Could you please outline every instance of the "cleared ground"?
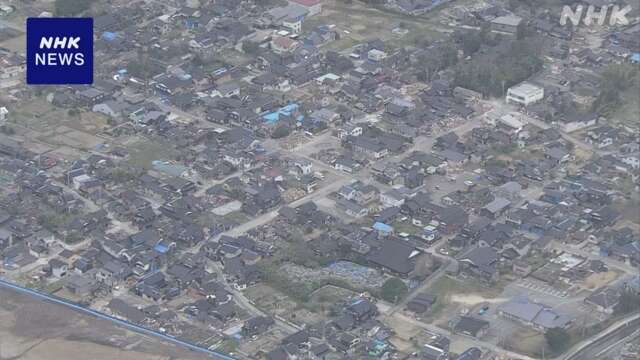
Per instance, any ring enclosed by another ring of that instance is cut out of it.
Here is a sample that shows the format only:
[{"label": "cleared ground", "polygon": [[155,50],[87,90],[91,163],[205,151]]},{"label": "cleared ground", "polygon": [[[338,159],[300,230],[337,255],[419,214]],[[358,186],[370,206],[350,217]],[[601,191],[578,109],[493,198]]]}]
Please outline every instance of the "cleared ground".
[{"label": "cleared ground", "polygon": [[62,306],[42,301],[5,289],[0,289],[0,359],[43,360],[89,360],[145,360],[178,359],[192,360],[199,359],[213,359],[204,355],[163,343],[153,339],[127,331],[108,322],[77,313]]}]

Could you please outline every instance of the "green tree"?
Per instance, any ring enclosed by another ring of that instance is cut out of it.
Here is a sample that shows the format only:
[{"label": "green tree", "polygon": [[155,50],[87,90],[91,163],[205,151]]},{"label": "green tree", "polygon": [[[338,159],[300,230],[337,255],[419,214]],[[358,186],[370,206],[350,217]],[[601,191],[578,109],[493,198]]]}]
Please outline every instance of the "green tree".
[{"label": "green tree", "polygon": [[466,57],[473,54],[479,50],[483,43],[482,33],[473,31],[462,35],[462,49]]},{"label": "green tree", "polygon": [[281,126],[279,126],[279,127],[275,129],[271,135],[272,138],[277,139],[283,138],[289,135],[291,132],[289,127],[285,125]]},{"label": "green tree", "polygon": [[257,54],[259,52],[260,48],[258,43],[251,41],[244,41],[242,44],[242,51],[248,54],[253,55]]},{"label": "green tree", "polygon": [[94,0],[55,0],[55,14],[58,16],[71,16],[79,14],[89,9],[93,1]]},{"label": "green tree", "polygon": [[631,313],[636,311],[640,311],[640,294],[633,292],[635,291],[625,290],[621,295],[620,299],[618,303],[614,309],[615,314],[619,315],[623,315]]},{"label": "green tree", "polygon": [[561,353],[568,349],[571,343],[571,337],[569,333],[565,329],[561,328],[553,328],[546,331],[545,335],[545,339],[551,350],[557,353]]},{"label": "green tree", "polygon": [[507,88],[525,80],[542,68],[542,62],[539,51],[540,45],[532,38],[525,41],[514,41],[503,43],[475,57],[473,61],[461,63],[456,68],[456,73],[454,81],[455,85],[471,89],[480,92],[484,95],[503,96]]},{"label": "green tree", "polygon": [[380,296],[385,300],[392,303],[396,303],[406,296],[408,292],[408,288],[406,284],[398,278],[394,277],[385,281],[381,288]]},{"label": "green tree", "polygon": [[640,73],[635,65],[631,64],[612,64],[602,74],[599,85],[600,91],[599,96],[593,104],[592,110],[600,114],[606,114],[614,110],[619,105],[622,100],[621,93],[635,86],[635,90],[640,89]]}]

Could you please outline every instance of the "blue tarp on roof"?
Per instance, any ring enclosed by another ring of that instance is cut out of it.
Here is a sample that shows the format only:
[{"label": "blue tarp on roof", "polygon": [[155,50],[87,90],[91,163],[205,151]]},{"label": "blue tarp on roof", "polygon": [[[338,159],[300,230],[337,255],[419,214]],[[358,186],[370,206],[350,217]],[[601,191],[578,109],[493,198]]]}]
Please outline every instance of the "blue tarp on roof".
[{"label": "blue tarp on roof", "polygon": [[640,53],[634,53],[631,57],[631,62],[634,63],[640,63]]},{"label": "blue tarp on roof", "polygon": [[104,40],[111,41],[115,40],[117,38],[117,34],[113,32],[103,32],[102,37]]},{"label": "blue tarp on roof", "polygon": [[158,243],[154,248],[155,251],[162,254],[167,253],[169,249],[168,246],[165,245],[161,243]]},{"label": "blue tarp on roof", "polygon": [[373,226],[374,229],[378,231],[383,231],[381,232],[389,233],[393,231],[393,228],[390,226],[384,223],[378,222],[376,222]]},{"label": "blue tarp on roof", "polygon": [[[289,116],[293,113],[299,108],[299,104],[292,103],[281,108],[277,111],[263,115],[263,120],[264,118],[266,123],[271,124],[278,122],[281,116]],[[297,120],[300,121],[304,118],[300,115]]]}]

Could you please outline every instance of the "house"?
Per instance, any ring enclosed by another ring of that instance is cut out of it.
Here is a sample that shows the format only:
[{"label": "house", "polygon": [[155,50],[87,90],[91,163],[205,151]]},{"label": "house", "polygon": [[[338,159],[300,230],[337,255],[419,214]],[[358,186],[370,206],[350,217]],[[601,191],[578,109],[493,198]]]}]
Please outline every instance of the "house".
[{"label": "house", "polygon": [[377,49],[371,49],[367,54],[367,58],[372,61],[379,62],[385,59],[389,55],[385,52]]},{"label": "house", "polygon": [[337,135],[339,139],[344,139],[350,136],[357,137],[357,136],[361,136],[363,134],[363,130],[362,126],[351,124],[347,124],[342,127],[338,129],[338,133]]},{"label": "house", "polygon": [[598,121],[598,117],[596,113],[586,114],[571,113],[569,114],[563,114],[558,120],[557,126],[564,132],[569,133],[576,131],[595,125]]},{"label": "house", "polygon": [[114,298],[107,305],[107,307],[111,313],[117,316],[125,319],[135,324],[141,324],[147,317],[142,310],[128,304],[122,299]]},{"label": "house", "polygon": [[349,140],[351,141],[353,148],[355,152],[362,153],[375,159],[380,159],[384,157],[389,154],[389,149],[383,144],[371,138],[362,136],[356,137],[350,137]]},{"label": "house", "polygon": [[236,97],[240,95],[240,86],[237,82],[231,81],[218,85],[215,90],[212,91],[211,96],[214,97],[220,97],[225,98]]},{"label": "house", "polygon": [[96,289],[97,285],[96,281],[92,278],[85,275],[81,275],[75,274],[70,276],[65,285],[66,288],[73,294],[79,296],[85,296],[90,294]]},{"label": "house", "polygon": [[453,332],[457,334],[462,334],[474,338],[478,339],[484,337],[489,328],[489,322],[484,320],[475,318],[470,316],[461,316],[458,320],[453,327]]},{"label": "house", "polygon": [[585,304],[587,304],[595,308],[597,311],[608,314],[612,314],[615,308],[619,302],[621,297],[620,291],[616,289],[608,287],[603,287],[595,291],[590,295],[584,299]]},{"label": "house", "polygon": [[587,133],[585,141],[596,146],[597,148],[602,149],[611,145],[618,139],[619,134],[619,130],[607,125],[590,129]]},{"label": "house", "polygon": [[516,134],[520,132],[524,128],[525,124],[521,120],[517,118],[517,113],[509,113],[502,116],[498,119],[498,125],[501,129],[505,129],[509,134]]},{"label": "house", "polygon": [[407,242],[391,238],[384,238],[380,247],[371,251],[367,255],[367,260],[374,265],[385,269],[392,273],[402,277],[408,277],[410,273],[414,271],[417,262],[422,252]]},{"label": "house", "polygon": [[517,182],[513,181],[509,181],[504,184],[497,187],[492,190],[493,194],[498,198],[503,198],[508,200],[512,202],[520,198],[520,194],[522,190],[522,186]]},{"label": "house", "polygon": [[345,313],[346,313],[352,316],[356,323],[361,323],[374,318],[377,316],[378,312],[377,306],[367,299],[359,297],[349,302],[344,309]]},{"label": "house", "polygon": [[333,336],[329,340],[330,344],[339,351],[346,353],[351,353],[356,346],[360,343],[360,338],[353,335],[349,333],[344,332]]},{"label": "house", "polygon": [[9,110],[4,106],[0,106],[0,126],[6,125],[5,124],[8,118]]},{"label": "house", "polygon": [[395,207],[400,207],[404,204],[405,200],[404,196],[401,192],[396,189],[392,189],[386,192],[385,192],[380,195],[380,200],[384,208]]},{"label": "house", "polygon": [[129,267],[125,264],[115,260],[110,260],[104,264],[101,268],[99,268],[95,275],[96,279],[101,282],[108,286],[113,287],[119,284],[129,278],[133,273]]},{"label": "house", "polygon": [[243,335],[251,337],[259,335],[265,332],[272,327],[275,323],[274,319],[270,317],[266,316],[258,316],[249,319],[245,321],[242,327],[242,331]]},{"label": "house", "polygon": [[309,14],[308,8],[302,5],[293,2],[289,2],[286,6],[276,7],[270,10],[266,15],[266,16],[275,26],[282,25],[283,21],[294,22],[302,22]]},{"label": "house", "polygon": [[369,211],[367,207],[361,205],[354,201],[343,199],[341,198],[335,201],[338,208],[342,210],[348,215],[357,218],[361,218],[368,215]]},{"label": "house", "polygon": [[339,156],[332,165],[337,170],[342,171],[348,173],[352,173],[357,171],[361,169],[361,164],[350,157],[344,156]]},{"label": "house", "polygon": [[497,280],[498,276],[497,263],[499,259],[498,253],[492,247],[479,247],[474,249],[464,256],[457,260],[462,268],[462,271],[479,278],[485,281],[492,282]]},{"label": "house", "polygon": [[449,354],[447,350],[433,345],[425,344],[422,349],[421,354],[421,360],[449,360]]},{"label": "house", "polygon": [[563,164],[571,160],[571,154],[569,150],[563,146],[559,145],[557,146],[545,147],[544,152],[544,156],[555,164]]},{"label": "house", "polygon": [[514,275],[521,277],[525,277],[529,275],[532,271],[532,267],[530,263],[525,260],[517,260],[513,262],[513,271]]},{"label": "house", "polygon": [[516,298],[500,306],[498,313],[504,317],[516,321],[540,331],[545,331],[554,328],[567,328],[573,320],[567,315],[557,313],[544,305],[532,302],[527,298]]},{"label": "house", "polygon": [[632,153],[624,155],[621,159],[621,162],[631,167],[631,168],[635,170],[640,169],[640,152],[635,152],[637,153]]},{"label": "house", "polygon": [[293,52],[300,44],[299,42],[295,40],[288,37],[278,36],[274,36],[270,43],[272,50],[277,54],[281,54]]},{"label": "house", "polygon": [[527,82],[524,82],[509,88],[506,95],[506,103],[513,103],[525,106],[528,106],[537,102],[544,98],[544,88]]},{"label": "house", "polygon": [[475,103],[479,102],[483,98],[481,93],[468,89],[460,87],[455,87],[453,90],[453,94],[454,98],[458,99],[466,103]]},{"label": "house", "polygon": [[25,71],[26,67],[26,61],[24,57],[16,53],[10,53],[6,54],[0,53],[0,79],[10,79],[18,77]]},{"label": "house", "polygon": [[492,32],[497,33],[506,34],[515,36],[518,32],[518,30],[522,23],[522,18],[514,15],[506,15],[497,17],[490,22],[490,27]]},{"label": "house", "polygon": [[92,107],[92,111],[104,114],[112,118],[119,118],[123,117],[129,108],[129,104],[115,100],[108,100],[101,103],[96,104]]},{"label": "house", "polygon": [[427,312],[436,302],[437,296],[432,294],[424,293],[420,293],[412,299],[407,303],[407,309],[415,313],[420,314]]},{"label": "house", "polygon": [[300,19],[288,17],[284,19],[283,18],[281,25],[285,28],[291,31],[296,34],[298,34],[302,32],[302,20]]},{"label": "house", "polygon": [[102,91],[92,87],[76,92],[76,96],[77,96],[80,103],[91,107],[96,104],[104,100],[107,95]]},{"label": "house", "polygon": [[482,356],[482,352],[479,348],[475,347],[473,347],[466,350],[461,354],[457,357],[452,360],[480,360]]},{"label": "house", "polygon": [[65,276],[69,268],[67,263],[62,261],[58,259],[53,259],[49,261],[48,266],[48,273],[54,277],[59,278],[60,278]]},{"label": "house", "polygon": [[155,89],[161,92],[171,96],[176,95],[180,93],[188,88],[192,85],[192,79],[185,76],[179,77],[174,75],[164,74],[154,80],[154,85]]},{"label": "house", "polygon": [[320,14],[322,10],[322,0],[289,0],[289,2],[295,4],[299,5],[308,11],[308,16],[312,16]]},{"label": "house", "polygon": [[492,201],[483,207],[480,212],[480,215],[491,219],[495,219],[501,215],[505,213],[506,210],[510,207],[511,203],[508,199],[497,197]]}]

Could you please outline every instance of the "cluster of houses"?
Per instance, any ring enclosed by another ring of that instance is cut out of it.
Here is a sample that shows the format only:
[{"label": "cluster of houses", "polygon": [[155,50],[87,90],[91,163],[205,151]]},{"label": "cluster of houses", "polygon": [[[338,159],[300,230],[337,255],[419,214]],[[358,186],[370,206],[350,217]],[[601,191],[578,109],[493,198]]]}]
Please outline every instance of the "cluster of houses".
[{"label": "cluster of houses", "polygon": [[[608,64],[640,61],[639,25],[609,33],[599,49],[575,49],[574,34],[556,25],[548,13],[526,19],[496,4],[452,14],[454,23],[483,26],[500,38],[513,39],[530,29],[554,43],[542,49],[552,65],[539,76],[504,89],[504,102],[519,111],[487,115],[482,93],[456,85],[456,76],[441,62],[450,55],[452,41],[417,42],[415,46],[397,47],[371,37],[343,52],[326,48],[344,33],[334,25],[307,25],[322,12],[322,0],[256,1],[204,1],[198,6],[168,6],[154,1],[112,5],[113,10],[95,17],[95,59],[108,59],[96,66],[96,80],[91,86],[58,86],[10,92],[10,103],[0,97],[0,123],[4,126],[20,104],[38,95],[52,108],[69,114],[90,112],[108,120],[99,137],[119,144],[152,141],[177,156],[156,152],[144,167],[136,165],[140,150],[120,145],[99,146],[80,158],[61,160],[29,148],[23,137],[0,134],[0,254],[3,268],[18,273],[36,270],[38,286],[64,292],[83,304],[107,299],[101,311],[172,335],[213,346],[227,337],[221,331],[242,321],[241,338],[257,338],[282,324],[271,315],[248,315],[233,296],[265,280],[259,262],[287,251],[286,246],[306,233],[305,246],[315,258],[327,261],[350,260],[413,285],[435,273],[447,256],[446,275],[468,277],[486,286],[494,286],[506,274],[535,279],[560,288],[607,269],[603,262],[551,251],[553,242],[591,245],[603,257],[631,267],[640,267],[640,243],[636,229],[618,226],[625,216],[615,204],[638,188],[640,162],[637,129],[631,124],[607,124],[598,114],[566,111],[567,101],[589,104],[597,97],[598,73]],[[346,300],[323,325],[307,324],[260,354],[267,359],[331,358],[335,354],[356,357],[389,358],[397,351],[389,340],[394,330],[379,320],[375,298],[363,295]],[[327,162],[339,174],[354,178],[323,200],[295,202],[329,184],[316,162],[293,151],[274,152],[267,143],[293,135],[326,136],[340,146]],[[541,303],[515,298],[500,307],[498,315],[543,332],[551,328],[571,326],[572,319]],[[21,79],[25,70],[24,56],[0,48],[0,81]],[[452,332],[480,339],[490,328],[489,320],[463,315],[451,323]],[[622,290],[607,286],[594,291],[584,302],[604,313],[612,314]],[[446,0],[388,0],[385,6],[414,16],[447,4]],[[406,308],[419,315],[428,312],[440,294],[425,291],[412,298]],[[419,351],[423,359],[450,359],[448,341],[432,341]],[[474,174],[463,188],[436,196],[429,185],[456,181],[455,174]],[[473,346],[456,359],[480,359],[481,351]],[[577,160],[577,148],[593,150],[594,156],[586,162]],[[425,250],[441,239],[446,252],[431,254]],[[465,134],[450,129],[477,120]],[[416,144],[419,136],[433,140],[427,148]],[[244,225],[251,228],[231,237],[227,232]],[[262,216],[267,220],[252,228],[246,224]],[[519,151],[528,156],[509,156]]]}]

